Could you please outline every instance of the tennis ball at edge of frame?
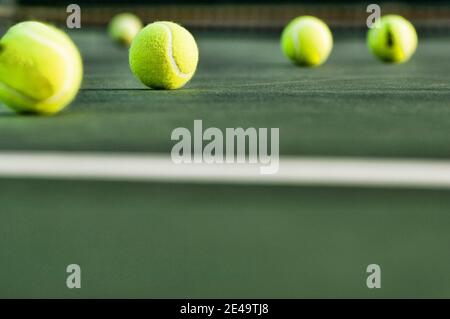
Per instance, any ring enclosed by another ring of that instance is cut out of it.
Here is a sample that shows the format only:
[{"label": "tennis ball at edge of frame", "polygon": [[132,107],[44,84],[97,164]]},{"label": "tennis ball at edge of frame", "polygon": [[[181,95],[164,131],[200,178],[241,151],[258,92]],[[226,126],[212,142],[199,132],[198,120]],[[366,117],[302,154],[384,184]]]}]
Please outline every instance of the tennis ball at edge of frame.
[{"label": "tennis ball at edge of frame", "polygon": [[385,62],[392,63],[403,63],[409,60],[415,52],[418,44],[418,37],[415,28],[409,21],[402,17],[397,15],[387,15],[380,18],[379,25],[369,30],[367,34],[367,44],[370,50],[376,57]]},{"label": "tennis ball at edge of frame", "polygon": [[333,36],[328,26],[321,20],[312,16],[300,16],[291,21],[285,28],[282,33],[281,40],[281,48],[286,57],[296,64],[302,66],[318,66],[323,64],[328,59],[333,47]]},{"label": "tennis ball at edge of frame", "polygon": [[81,85],[83,73],[82,59],[77,48],[67,34],[56,28],[40,22],[28,21],[16,24],[7,31],[0,41],[0,100],[18,113],[55,114],[67,106],[75,97]]},{"label": "tennis ball at edge of frame", "polygon": [[131,45],[129,55],[129,61],[131,70],[135,76],[144,84],[149,87],[155,89],[178,89],[185,85],[193,76],[196,70],[198,62],[198,48],[195,40],[191,33],[181,26],[175,23],[162,21],[150,24],[143,28],[134,39]]},{"label": "tennis ball at edge of frame", "polygon": [[120,44],[125,46],[129,46],[134,38],[139,32],[143,28],[143,24],[139,18],[133,14],[129,13],[122,13],[113,17],[110,22],[108,26],[108,32],[111,38],[116,42]]}]

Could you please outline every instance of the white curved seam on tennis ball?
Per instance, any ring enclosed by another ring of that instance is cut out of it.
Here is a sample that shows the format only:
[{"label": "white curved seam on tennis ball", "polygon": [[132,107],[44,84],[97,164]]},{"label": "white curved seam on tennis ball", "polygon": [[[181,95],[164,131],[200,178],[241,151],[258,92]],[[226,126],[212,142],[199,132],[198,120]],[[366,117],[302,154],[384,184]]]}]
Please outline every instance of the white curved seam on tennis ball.
[{"label": "white curved seam on tennis ball", "polygon": [[23,32],[33,40],[48,47],[53,50],[59,53],[64,59],[66,63],[67,69],[67,73],[65,77],[65,81],[62,86],[60,90],[53,95],[46,99],[41,101],[33,98],[11,87],[9,88],[12,90],[18,95],[24,99],[34,103],[51,103],[58,100],[62,96],[66,94],[71,89],[72,85],[72,78],[75,73],[75,69],[74,64],[71,60],[64,47],[57,45],[55,41],[50,40],[34,32],[34,30]]},{"label": "white curved seam on tennis ball", "polygon": [[12,95],[14,95],[20,99],[24,100],[29,103],[36,103],[40,101],[36,99],[34,99],[31,97],[10,86],[3,82],[0,82],[0,86],[3,90],[7,91]]},{"label": "white curved seam on tennis ball", "polygon": [[168,36],[168,42],[167,53],[172,69],[176,74],[178,76],[182,78],[189,78],[191,75],[191,73],[183,73],[176,62],[173,55],[173,36],[172,31],[169,26],[162,22],[158,23],[164,27],[167,32]]},{"label": "white curved seam on tennis ball", "polygon": [[301,56],[300,49],[301,51],[300,45],[299,32],[302,27],[303,22],[301,22],[296,24],[291,32],[292,36],[293,43],[294,47],[294,53],[297,59],[301,60]]}]

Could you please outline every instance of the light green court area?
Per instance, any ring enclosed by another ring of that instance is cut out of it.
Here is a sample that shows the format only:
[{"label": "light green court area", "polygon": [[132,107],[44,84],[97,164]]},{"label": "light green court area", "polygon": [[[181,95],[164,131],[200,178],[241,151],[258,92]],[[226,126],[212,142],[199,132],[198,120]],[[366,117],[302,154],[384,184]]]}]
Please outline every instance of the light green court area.
[{"label": "light green court area", "polygon": [[[0,297],[239,298],[360,297],[450,297],[450,199],[448,190],[427,190],[231,185],[32,180],[1,178],[0,186]],[[277,38],[258,34],[198,34],[200,64],[196,76],[185,89],[174,91],[149,91],[131,76],[128,66],[127,50],[114,46],[104,34],[94,30],[83,30],[72,35],[84,55],[85,79],[77,100],[67,111],[55,117],[18,116],[0,107],[0,151],[136,152],[167,153],[172,149],[170,134],[175,127],[192,128],[194,119],[202,119],[205,127],[280,127],[280,150],[282,155],[313,156],[339,156],[448,159],[450,155],[450,38],[422,38],[417,54],[409,64],[395,66],[382,64],[370,55],[362,37],[337,38],[331,58],[323,67],[312,69],[295,68],[281,54]],[[366,286],[366,266],[373,263],[382,266],[382,289],[369,291]],[[82,267],[82,290],[66,289],[66,266],[73,263]]]}]

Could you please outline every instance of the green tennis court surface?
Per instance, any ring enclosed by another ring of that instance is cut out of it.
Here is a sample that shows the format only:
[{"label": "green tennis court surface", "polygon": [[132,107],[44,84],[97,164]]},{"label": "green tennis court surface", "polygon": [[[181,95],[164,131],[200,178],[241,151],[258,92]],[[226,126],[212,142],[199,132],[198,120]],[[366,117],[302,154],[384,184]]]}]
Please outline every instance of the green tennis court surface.
[{"label": "green tennis court surface", "polygon": [[176,91],[150,91],[133,78],[128,66],[128,51],[114,46],[102,32],[90,32],[83,29],[73,36],[84,56],[85,68],[84,86],[76,101],[67,112],[56,118],[18,117],[4,110],[0,117],[0,149],[16,150],[126,151],[169,152],[174,144],[170,140],[171,131],[177,127],[192,128],[194,119],[202,119],[205,127],[231,127],[280,128],[280,152],[284,154],[307,155],[389,156],[406,157],[434,157],[447,158],[450,154],[449,138],[450,134],[450,43],[447,38],[422,38],[417,54],[409,64],[397,66],[384,65],[373,58],[366,48],[364,38],[336,39],[335,48],[328,63],[317,69],[302,69],[293,67],[281,54],[278,44],[278,38],[261,35],[247,35],[201,34],[197,36],[200,49],[200,64],[196,76],[185,89]]},{"label": "green tennis court surface", "polygon": [[[447,251],[450,238],[450,192],[443,190],[427,190],[237,185],[73,181],[2,179],[0,183],[0,261],[0,297],[135,297],[222,298],[375,297],[450,297],[450,256]],[[83,29],[73,36],[84,56],[85,74],[83,88],[74,104],[64,113],[54,118],[19,116],[0,108],[0,147],[2,151],[132,152],[169,153],[173,145],[170,136],[175,127],[192,128],[194,119],[202,119],[205,127],[280,128],[280,155],[382,158],[450,158],[450,42],[448,37],[423,37],[416,55],[410,63],[398,66],[382,65],[368,53],[363,37],[337,37],[334,51],[328,63],[318,69],[301,69],[291,66],[280,53],[277,37],[260,34],[201,33],[197,35],[201,53],[198,73],[185,89],[173,92],[147,90],[133,78],[128,68],[127,51],[113,46],[101,31]],[[82,289],[68,290],[65,284],[67,265],[73,262],[82,266]],[[373,263],[382,266],[382,289],[370,290],[366,287],[366,266]]]}]

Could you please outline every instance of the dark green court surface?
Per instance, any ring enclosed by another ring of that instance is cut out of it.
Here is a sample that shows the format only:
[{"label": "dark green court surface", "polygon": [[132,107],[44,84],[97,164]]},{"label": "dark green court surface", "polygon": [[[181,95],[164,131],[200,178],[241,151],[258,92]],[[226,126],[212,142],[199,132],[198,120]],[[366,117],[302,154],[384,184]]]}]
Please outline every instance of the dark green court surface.
[{"label": "dark green court surface", "polygon": [[[335,188],[159,183],[144,183],[0,179],[0,297],[154,297],[202,298],[397,297],[450,297],[450,198],[448,190]],[[73,35],[84,56],[85,76],[83,87],[76,101],[67,111],[55,117],[18,116],[2,108],[0,112],[0,150],[43,151],[171,152],[171,131],[177,127],[191,128],[195,119],[203,120],[204,127],[280,128],[280,150],[283,155],[299,155],[417,158],[450,158],[450,38],[422,38],[417,54],[409,64],[395,66],[382,64],[369,55],[362,37],[338,38],[330,61],[321,68],[303,69],[294,67],[281,56],[276,37],[258,35],[198,34],[201,60],[197,74],[187,88],[171,92],[146,89],[132,77],[127,65],[127,51],[113,46],[104,34],[96,31],[81,30]],[[371,290],[366,287],[366,266],[374,263],[382,266],[382,289]],[[74,263],[82,267],[82,289],[69,290],[66,286],[66,266]]]},{"label": "dark green court surface", "polygon": [[148,90],[133,78],[128,66],[127,50],[114,47],[107,37],[98,32],[89,32],[82,29],[74,37],[84,55],[85,75],[83,89],[70,109],[56,118],[17,117],[3,110],[0,114],[0,149],[14,149],[169,152],[173,144],[169,141],[172,130],[177,127],[192,128],[194,119],[202,119],[204,127],[280,127],[280,148],[282,154],[315,155],[430,157],[448,158],[450,154],[450,38],[422,38],[417,54],[410,63],[403,65],[385,65],[374,59],[368,51],[363,38],[337,39],[330,61],[321,68],[309,69],[293,67],[281,54],[277,38],[249,35],[199,34],[198,39],[200,50],[200,66],[192,82],[184,89],[172,92]]}]

